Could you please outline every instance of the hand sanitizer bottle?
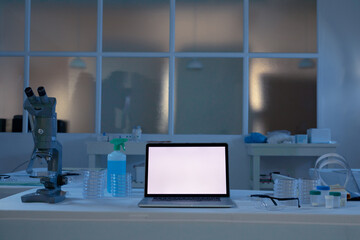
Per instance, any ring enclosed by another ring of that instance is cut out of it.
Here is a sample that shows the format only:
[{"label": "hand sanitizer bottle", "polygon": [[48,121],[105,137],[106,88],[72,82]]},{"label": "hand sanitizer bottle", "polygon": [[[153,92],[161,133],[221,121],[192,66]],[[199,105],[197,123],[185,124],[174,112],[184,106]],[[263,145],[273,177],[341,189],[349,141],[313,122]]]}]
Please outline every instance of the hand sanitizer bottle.
[{"label": "hand sanitizer bottle", "polygon": [[125,143],[128,139],[115,138],[110,141],[110,143],[114,144],[114,151],[108,154],[107,161],[107,191],[114,196],[126,196],[126,155],[120,151],[121,146],[125,152]]}]

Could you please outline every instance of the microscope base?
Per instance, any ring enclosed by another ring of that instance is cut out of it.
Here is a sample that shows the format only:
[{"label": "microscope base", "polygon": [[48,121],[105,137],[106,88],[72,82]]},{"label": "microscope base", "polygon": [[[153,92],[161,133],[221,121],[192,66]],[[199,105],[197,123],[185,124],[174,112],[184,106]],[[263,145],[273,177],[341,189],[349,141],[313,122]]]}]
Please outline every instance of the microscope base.
[{"label": "microscope base", "polygon": [[59,190],[40,189],[33,193],[28,194],[21,196],[22,203],[23,202],[38,202],[53,203],[57,203],[62,201],[66,198],[65,197],[66,192]]}]

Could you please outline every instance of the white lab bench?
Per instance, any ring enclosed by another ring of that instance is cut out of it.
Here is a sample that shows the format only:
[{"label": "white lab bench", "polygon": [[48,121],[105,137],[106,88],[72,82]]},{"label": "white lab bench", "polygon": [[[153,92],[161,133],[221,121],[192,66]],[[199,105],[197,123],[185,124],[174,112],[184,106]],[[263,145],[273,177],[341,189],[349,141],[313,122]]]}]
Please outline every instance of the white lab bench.
[{"label": "white lab bench", "polygon": [[131,198],[115,198],[108,196],[102,199],[89,200],[81,198],[81,188],[64,187],[63,189],[69,192],[67,198],[62,202],[56,204],[36,203],[22,203],[19,196],[35,191],[30,190],[23,193],[19,193],[0,200],[0,239],[22,240],[27,239],[45,240],[84,239],[90,240],[139,239],[169,239],[173,240],[194,239],[204,239],[208,240],[217,239],[293,239],[359,239],[360,233],[360,202],[349,202],[345,208],[332,209],[318,208],[308,206],[284,208],[280,211],[270,211],[254,208],[254,202],[250,201],[249,195],[260,191],[235,190],[231,191],[231,195],[237,206],[229,209],[217,209],[213,208],[201,209],[161,208],[139,208],[137,204],[143,196],[142,190],[137,189]]},{"label": "white lab bench", "polygon": [[324,154],[329,153],[335,153],[336,151],[337,144],[315,144],[311,143],[307,144],[277,144],[255,143],[253,144],[246,144],[247,152],[251,158],[252,186],[254,190],[258,190],[262,188],[260,181],[260,165],[262,157],[271,156],[291,156],[318,157]]}]

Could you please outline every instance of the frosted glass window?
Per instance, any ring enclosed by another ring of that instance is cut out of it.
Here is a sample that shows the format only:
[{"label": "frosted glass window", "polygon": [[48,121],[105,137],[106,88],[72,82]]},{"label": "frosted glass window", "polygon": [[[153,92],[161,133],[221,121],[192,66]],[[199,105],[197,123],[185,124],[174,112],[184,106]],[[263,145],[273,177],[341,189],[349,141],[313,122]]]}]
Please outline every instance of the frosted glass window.
[{"label": "frosted glass window", "polygon": [[200,58],[196,59],[188,58],[178,58],[176,62],[175,91],[175,134],[241,134],[242,128],[242,101],[243,91],[242,93],[243,76],[242,59],[232,58]]},{"label": "frosted glass window", "polygon": [[24,61],[23,57],[0,57],[0,122],[0,132],[12,132],[12,120],[14,116],[23,114],[23,94],[24,76],[23,71]]},{"label": "frosted glass window", "polygon": [[316,0],[264,0],[258,1],[254,0],[250,0],[249,11],[249,49],[253,52],[317,52],[317,33]]},{"label": "frosted glass window", "polygon": [[168,66],[169,62],[167,58],[103,58],[102,81],[101,132],[120,133],[131,133],[133,126],[141,126],[143,133],[150,134],[164,134],[168,133],[169,87],[169,71]]},{"label": "frosted glass window", "polygon": [[0,51],[24,51],[24,40],[25,18],[25,0],[1,0],[0,3]]},{"label": "frosted glass window", "polygon": [[294,134],[305,134],[307,129],[316,127],[316,66],[316,59],[269,59],[259,58],[257,59],[251,59],[250,64],[249,99],[249,132],[259,132],[265,134],[269,131],[280,130],[287,130]]},{"label": "frosted glass window", "polygon": [[[55,97],[57,101],[56,110],[58,120],[66,121],[67,132],[74,133],[90,133],[94,132],[95,126],[95,86],[96,88],[95,73],[96,62],[95,58],[84,58],[78,59],[69,57],[30,57],[30,86],[35,91],[40,86],[44,86],[48,96],[51,97]],[[82,68],[72,63],[76,59],[76,61],[82,60],[84,64]]]},{"label": "frosted glass window", "polygon": [[111,0],[103,0],[103,51],[142,51],[163,52],[169,50],[169,23],[170,13],[169,0],[139,0],[135,1],[121,0],[117,1]]},{"label": "frosted glass window", "polygon": [[175,50],[188,52],[193,51],[199,52],[204,51],[206,52],[211,51],[227,52],[228,51],[238,52],[243,50],[243,0],[224,0],[220,1],[216,0],[206,0],[202,1],[196,0],[192,1],[184,0],[176,0],[175,45]]},{"label": "frosted glass window", "polygon": [[31,51],[96,51],[97,29],[97,0],[74,0],[70,1],[48,0],[31,0]]}]

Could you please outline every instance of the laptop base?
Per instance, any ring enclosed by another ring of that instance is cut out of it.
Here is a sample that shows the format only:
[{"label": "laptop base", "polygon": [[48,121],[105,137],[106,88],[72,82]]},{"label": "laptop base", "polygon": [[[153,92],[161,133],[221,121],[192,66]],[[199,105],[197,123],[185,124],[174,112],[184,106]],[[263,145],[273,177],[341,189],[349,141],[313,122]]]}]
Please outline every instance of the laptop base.
[{"label": "laptop base", "polygon": [[182,200],[162,201],[156,200],[155,201],[153,197],[145,197],[139,202],[138,206],[144,208],[229,208],[234,207],[236,206],[234,202],[229,198],[220,198],[220,201],[194,201]]}]

